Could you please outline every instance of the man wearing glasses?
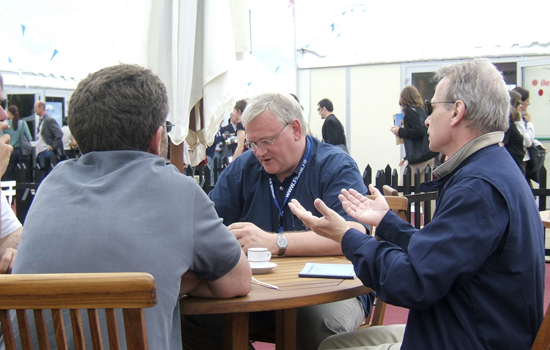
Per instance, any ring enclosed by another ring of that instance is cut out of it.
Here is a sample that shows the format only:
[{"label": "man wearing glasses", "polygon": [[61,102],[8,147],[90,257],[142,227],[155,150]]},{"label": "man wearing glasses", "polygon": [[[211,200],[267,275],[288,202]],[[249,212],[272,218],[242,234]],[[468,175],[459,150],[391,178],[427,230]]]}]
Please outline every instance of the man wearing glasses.
[{"label": "man wearing glasses", "polygon": [[508,127],[510,101],[504,78],[488,60],[479,59],[440,68],[437,75],[440,79],[433,97],[426,105],[430,149],[447,155],[449,159],[433,172],[438,179],[420,184],[421,192],[438,191],[437,205],[432,221],[420,230],[402,220],[390,211],[384,197],[373,187],[369,187],[376,200],[370,200],[352,190],[343,190],[342,202],[346,212],[363,223],[377,226],[378,241],[353,229],[335,213],[318,201],[316,205],[325,217],[319,218],[307,213],[297,202],[290,203],[292,211],[317,233],[340,243],[346,257],[353,263],[361,281],[375,290],[381,298],[389,303],[410,309],[406,326],[399,336],[394,332],[396,325],[360,330],[328,338],[320,346],[320,350],[343,349],[399,349],[399,344],[391,344],[402,339],[401,349],[530,349],[543,318],[545,268],[544,247],[544,229],[531,191],[521,171],[504,147],[499,146]]},{"label": "man wearing glasses", "polygon": [[[0,263],[0,273],[10,273],[12,269],[17,251],[16,251],[21,235],[23,228],[13,211],[5,196],[0,192],[0,225],[0,252],[1,256]],[[0,136],[0,174],[4,174],[8,166],[13,148],[10,144],[10,135],[5,134]],[[5,121],[7,118],[6,112],[8,100],[4,98],[3,91],[3,78],[0,73],[0,129],[6,129],[10,127]]]},{"label": "man wearing glasses", "polygon": [[[303,256],[342,255],[339,245],[306,229],[303,223],[292,214],[287,204],[291,198],[295,198],[306,204],[309,210],[318,213],[312,203],[317,198],[322,198],[335,210],[349,220],[349,224],[362,232],[366,232],[366,227],[358,223],[343,211],[338,198],[341,189],[352,187],[365,194],[366,189],[355,161],[339,148],[323,143],[313,137],[306,135],[306,126],[299,103],[288,94],[262,94],[252,98],[243,114],[243,122],[247,132],[246,143],[251,152],[245,152],[225,169],[209,196],[215,204],[216,211],[236,237],[245,253],[250,247],[264,247],[269,249],[273,256]],[[316,349],[322,340],[332,334],[354,330],[361,324],[371,310],[371,295],[334,303],[298,309],[297,333],[299,349]],[[183,335],[188,349],[215,348],[212,343],[199,343],[203,341],[221,341],[218,334],[201,333],[201,328],[216,326],[206,322],[204,316],[185,317],[189,334]],[[251,333],[261,323],[265,321],[264,314],[253,314],[251,318]]]}]

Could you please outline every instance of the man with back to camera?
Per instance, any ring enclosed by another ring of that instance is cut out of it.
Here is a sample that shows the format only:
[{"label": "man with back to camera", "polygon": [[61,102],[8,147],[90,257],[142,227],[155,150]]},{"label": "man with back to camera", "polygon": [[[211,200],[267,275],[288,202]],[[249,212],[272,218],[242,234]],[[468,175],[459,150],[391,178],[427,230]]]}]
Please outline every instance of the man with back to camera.
[{"label": "man with back to camera", "polygon": [[333,105],[330,100],[325,98],[319,101],[317,108],[318,113],[324,121],[322,128],[322,136],[323,142],[331,144],[336,146],[342,149],[348,153],[344,128],[340,121],[337,119],[333,113]]},{"label": "man with back to camera", "polygon": [[[493,64],[486,60],[478,59],[441,68],[437,73],[440,80],[432,100],[426,103],[428,133],[431,150],[448,155],[448,160],[434,171],[437,180],[422,183],[421,191],[438,191],[437,205],[432,221],[420,230],[403,221],[389,210],[386,201],[374,187],[368,187],[375,197],[373,202],[353,190],[343,191],[340,198],[347,213],[361,222],[377,226],[376,234],[383,240],[378,241],[351,228],[320,201],[314,203],[325,218],[317,218],[308,213],[296,202],[289,204],[295,214],[317,233],[341,243],[345,255],[354,265],[357,275],[366,286],[372,286],[380,298],[392,304],[410,309],[403,337],[403,327],[387,326],[357,331],[328,338],[319,349],[371,349],[368,345],[378,345],[377,349],[399,349],[399,344],[391,344],[402,339],[401,349],[530,349],[544,316],[543,305],[545,270],[544,247],[544,229],[531,191],[518,167],[505,149],[499,145],[508,126],[510,102],[504,79]],[[372,342],[374,333],[378,342]]]},{"label": "man with back to camera", "polygon": [[[244,153],[230,164],[222,173],[215,187],[209,195],[218,213],[234,234],[245,252],[252,247],[264,247],[270,250],[273,256],[308,256],[341,255],[342,251],[339,245],[306,229],[302,222],[294,217],[286,204],[290,198],[296,198],[305,203],[314,211],[313,200],[318,197],[325,199],[329,205],[350,221],[350,225],[364,233],[367,229],[344,212],[338,198],[341,188],[355,187],[366,194],[366,188],[355,161],[339,149],[322,143],[317,139],[306,135],[306,126],[299,103],[288,94],[259,94],[251,99],[243,115],[243,120],[247,133],[247,145],[250,151]],[[299,308],[297,314],[297,338],[299,349],[316,349],[321,341],[329,335],[356,329],[370,312],[373,295],[367,295],[329,304]],[[184,316],[184,326],[191,335],[184,337],[188,349],[214,349],[221,344],[219,317]],[[272,327],[272,313],[254,313],[250,315],[251,333],[258,329],[260,324],[267,323],[266,328]]]},{"label": "man with back to camera", "polygon": [[[164,84],[149,70],[133,65],[123,64],[98,70],[80,82],[72,96],[69,111],[69,126],[82,152],[81,158],[60,162],[41,184],[27,216],[25,231],[14,268],[14,273],[136,272],[147,272],[153,274],[157,286],[158,304],[152,308],[145,309],[149,349],[182,349],[179,301],[180,294],[217,298],[228,298],[247,294],[250,290],[251,274],[249,264],[237,241],[217,216],[213,204],[193,179],[182,174],[172,165],[167,165],[164,158],[167,147],[166,117],[168,113],[168,98]],[[51,220],[60,213],[71,213],[60,220]]]},{"label": "man with back to camera", "polygon": [[39,124],[36,137],[37,139],[36,150],[37,158],[36,160],[40,167],[42,176],[41,181],[49,172],[50,166],[55,155],[63,155],[63,133],[60,126],[53,117],[49,116],[46,111],[46,105],[44,101],[37,101],[34,106],[34,111],[40,118]]},{"label": "man with back to camera", "polygon": [[[10,273],[12,269],[17,252],[16,250],[19,243],[23,228],[12,209],[5,196],[1,194],[0,203],[0,252],[1,256],[0,263],[0,273]],[[0,136],[0,174],[4,174],[7,168],[13,148],[10,144],[10,135],[5,134]],[[5,121],[7,118],[6,112],[8,100],[4,98],[3,91],[3,78],[0,73],[0,127],[2,130],[10,127]]]}]

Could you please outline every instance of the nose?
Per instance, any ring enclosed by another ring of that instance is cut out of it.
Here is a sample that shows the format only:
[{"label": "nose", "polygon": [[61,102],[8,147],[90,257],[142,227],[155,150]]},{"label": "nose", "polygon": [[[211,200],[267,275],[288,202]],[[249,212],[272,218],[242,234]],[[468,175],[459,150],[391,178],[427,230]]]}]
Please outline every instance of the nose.
[{"label": "nose", "polygon": [[267,152],[266,148],[259,146],[258,146],[254,152],[254,154],[258,157],[260,157],[266,154]]}]

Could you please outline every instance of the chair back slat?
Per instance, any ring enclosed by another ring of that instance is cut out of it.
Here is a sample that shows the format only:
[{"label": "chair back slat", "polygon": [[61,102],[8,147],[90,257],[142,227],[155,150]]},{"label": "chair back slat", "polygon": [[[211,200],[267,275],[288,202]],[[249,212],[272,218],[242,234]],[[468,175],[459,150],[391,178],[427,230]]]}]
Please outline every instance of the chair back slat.
[{"label": "chair back slat", "polygon": [[16,350],[15,339],[13,333],[13,329],[9,312],[8,310],[0,310],[0,322],[4,339],[6,350]]},{"label": "chair back slat", "polygon": [[47,327],[44,313],[44,309],[35,309],[33,310],[39,346],[39,350],[50,350],[49,339],[47,331]]},{"label": "chair back slat", "polygon": [[550,304],[546,311],[545,316],[532,346],[530,350],[546,350],[550,349]]},{"label": "chair back slat", "polygon": [[[132,344],[133,348],[148,350],[148,346],[147,335],[145,325],[145,319],[143,309],[124,309],[123,314],[125,327],[125,331],[127,344]],[[134,327],[130,327],[131,324]]]},{"label": "chair back slat", "polygon": [[68,350],[68,345],[66,339],[66,331],[63,317],[62,310],[58,309],[51,309],[52,316],[52,320],[54,328],[57,347],[58,350]]},{"label": "chair back slat", "polygon": [[[391,210],[402,219],[407,222],[406,214],[408,207],[408,199],[405,197],[399,195],[397,190],[387,185],[383,185],[383,191],[390,210]],[[383,322],[387,305],[384,301],[377,297],[376,300],[374,310],[368,326],[376,326],[383,325]],[[371,226],[371,234],[375,236],[375,228]],[[374,196],[370,195],[366,197],[370,199],[374,199]]]},{"label": "chair back slat", "polygon": [[21,343],[22,343],[22,350],[33,350],[32,344],[29,319],[26,310],[16,310]]},{"label": "chair back slat", "polygon": [[[68,320],[64,322],[63,312],[69,309],[74,349],[86,349],[86,339],[91,339],[93,350],[103,350],[100,321],[97,309],[105,309],[110,349],[117,350],[121,348],[115,309],[121,309],[124,320],[124,325],[128,350],[148,350],[144,308],[153,307],[157,304],[156,286],[153,276],[147,273],[69,273],[65,274],[20,274],[0,276],[0,321],[5,344],[7,350],[17,350],[19,345],[25,350],[32,350],[32,338],[26,311],[32,309],[36,328],[36,336],[40,350],[50,350],[47,324],[44,310],[51,310],[53,329],[58,349],[70,349],[67,334]],[[21,346],[16,343],[10,310],[16,310]],[[87,309],[90,328],[84,329],[81,310]]]},{"label": "chair back slat", "polygon": [[101,334],[100,323],[97,309],[88,309],[88,319],[90,327],[90,333],[92,344],[94,350],[104,350]]},{"label": "chair back slat", "polygon": [[70,312],[71,321],[73,333],[74,344],[76,350],[86,350],[84,334],[84,330],[80,310],[76,309],[71,309]]},{"label": "chair back slat", "polygon": [[118,330],[118,326],[116,320],[116,314],[114,309],[105,309],[107,326],[109,342],[110,349],[115,350],[120,350],[121,348],[120,340],[118,334],[119,334]]}]

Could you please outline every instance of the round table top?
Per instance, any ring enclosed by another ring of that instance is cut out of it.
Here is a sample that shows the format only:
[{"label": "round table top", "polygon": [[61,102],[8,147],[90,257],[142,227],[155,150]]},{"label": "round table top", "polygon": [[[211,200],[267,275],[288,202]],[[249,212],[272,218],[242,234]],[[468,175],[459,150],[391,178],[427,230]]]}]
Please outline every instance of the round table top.
[{"label": "round table top", "polygon": [[211,314],[264,311],[286,309],[320,304],[343,300],[369,293],[372,289],[365,287],[359,279],[306,278],[297,276],[307,262],[337,264],[335,263],[349,264],[350,262],[342,256],[336,257],[292,257],[274,258],[269,261],[278,264],[270,273],[253,275],[257,280],[277,286],[280,290],[270,288],[252,283],[251,292],[247,296],[228,299],[218,299],[198,298],[185,296],[180,299],[180,309],[183,314]]}]

